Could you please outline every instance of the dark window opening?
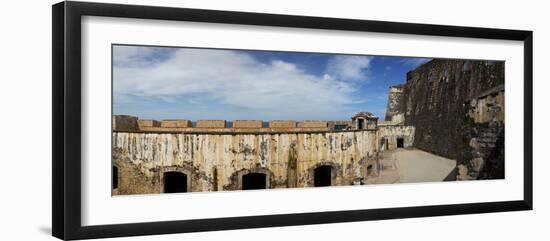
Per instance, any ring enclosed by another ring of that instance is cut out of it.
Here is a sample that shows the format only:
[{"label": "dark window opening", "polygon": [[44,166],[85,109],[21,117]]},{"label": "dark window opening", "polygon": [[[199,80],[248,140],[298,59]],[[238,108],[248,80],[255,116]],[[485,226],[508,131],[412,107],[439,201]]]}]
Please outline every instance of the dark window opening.
[{"label": "dark window opening", "polygon": [[267,189],[267,182],[266,184],[267,175],[262,173],[248,173],[250,174],[243,175],[242,178],[242,189],[245,190],[266,189]]},{"label": "dark window opening", "polygon": [[117,189],[119,184],[118,181],[118,168],[115,166],[113,166],[112,169],[112,187],[113,189]]},{"label": "dark window opening", "polygon": [[164,174],[164,192],[167,193],[180,193],[187,192],[187,175],[183,173],[179,172],[167,172],[165,173]]},{"label": "dark window opening", "polygon": [[358,119],[358,129],[361,129],[359,130],[363,129],[364,124],[364,120],[362,119]]},{"label": "dark window opening", "polygon": [[404,139],[402,138],[397,138],[397,148],[404,148]]},{"label": "dark window opening", "polygon": [[314,187],[316,187],[331,186],[331,182],[332,176],[331,178],[332,167],[327,165],[324,166],[322,166],[315,168],[314,173]]}]

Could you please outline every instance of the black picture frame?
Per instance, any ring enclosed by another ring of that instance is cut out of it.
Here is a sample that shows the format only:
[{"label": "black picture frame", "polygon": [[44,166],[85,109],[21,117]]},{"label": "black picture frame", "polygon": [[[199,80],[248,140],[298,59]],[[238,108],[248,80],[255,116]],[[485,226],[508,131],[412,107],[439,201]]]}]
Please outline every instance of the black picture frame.
[{"label": "black picture frame", "polygon": [[[82,2],[61,2],[52,6],[53,40],[52,46],[53,112],[52,189],[52,235],[61,239],[81,239],[206,231],[330,223],[464,214],[527,210],[532,210],[533,199],[532,178],[532,118],[533,104],[532,89],[533,33],[529,31],[467,27],[360,20],[238,12],[112,4]],[[524,41],[524,192],[523,199],[498,202],[470,203],[447,205],[359,210],[255,216],[155,222],[141,222],[136,219],[136,223],[92,226],[82,226],[81,221],[81,125],[81,20],[82,16],[94,16],[220,23],[336,30],[364,31],[369,32],[492,39]]]}]

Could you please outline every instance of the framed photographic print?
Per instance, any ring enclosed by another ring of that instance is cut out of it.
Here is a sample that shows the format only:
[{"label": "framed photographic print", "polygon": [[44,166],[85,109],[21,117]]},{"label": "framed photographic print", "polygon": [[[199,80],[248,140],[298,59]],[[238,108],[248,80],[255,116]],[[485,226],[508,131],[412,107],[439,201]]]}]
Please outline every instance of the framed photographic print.
[{"label": "framed photographic print", "polygon": [[526,31],[284,15],[66,1],[53,5],[53,236],[63,239],[79,239],[328,223],[523,210],[532,210],[532,31]]}]

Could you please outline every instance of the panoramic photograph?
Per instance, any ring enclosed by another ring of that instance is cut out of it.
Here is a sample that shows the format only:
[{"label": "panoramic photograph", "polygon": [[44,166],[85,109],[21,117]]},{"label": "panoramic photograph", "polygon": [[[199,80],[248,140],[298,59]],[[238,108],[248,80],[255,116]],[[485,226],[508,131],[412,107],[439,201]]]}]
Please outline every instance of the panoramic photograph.
[{"label": "panoramic photograph", "polygon": [[340,186],[505,179],[504,144],[504,61],[322,53],[127,45],[113,44],[112,49],[112,147],[111,194],[118,195],[207,192],[291,188],[330,188]]}]

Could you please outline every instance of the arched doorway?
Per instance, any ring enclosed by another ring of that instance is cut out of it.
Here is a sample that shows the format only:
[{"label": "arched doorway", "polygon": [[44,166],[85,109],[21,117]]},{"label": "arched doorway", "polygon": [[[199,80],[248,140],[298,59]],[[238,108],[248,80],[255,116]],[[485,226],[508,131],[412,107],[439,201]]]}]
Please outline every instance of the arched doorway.
[{"label": "arched doorway", "polygon": [[404,148],[404,138],[397,138],[397,148]]},{"label": "arched doorway", "polygon": [[315,168],[314,173],[314,187],[316,187],[331,186],[332,182],[332,167],[328,165],[325,165]]},{"label": "arched doorway", "polygon": [[249,173],[242,176],[242,189],[245,190],[266,189],[267,189],[267,175],[263,173]]},{"label": "arched doorway", "polygon": [[186,192],[188,191],[187,180],[187,176],[186,174],[181,172],[172,171],[170,172],[165,172],[164,175],[164,193],[181,193]]},{"label": "arched doorway", "polygon": [[358,129],[360,130],[364,129],[364,119],[360,118],[358,120],[357,118],[358,124]]},{"label": "arched doorway", "polygon": [[112,189],[117,189],[119,185],[119,180],[118,180],[119,178],[118,167],[114,166],[112,166]]}]

